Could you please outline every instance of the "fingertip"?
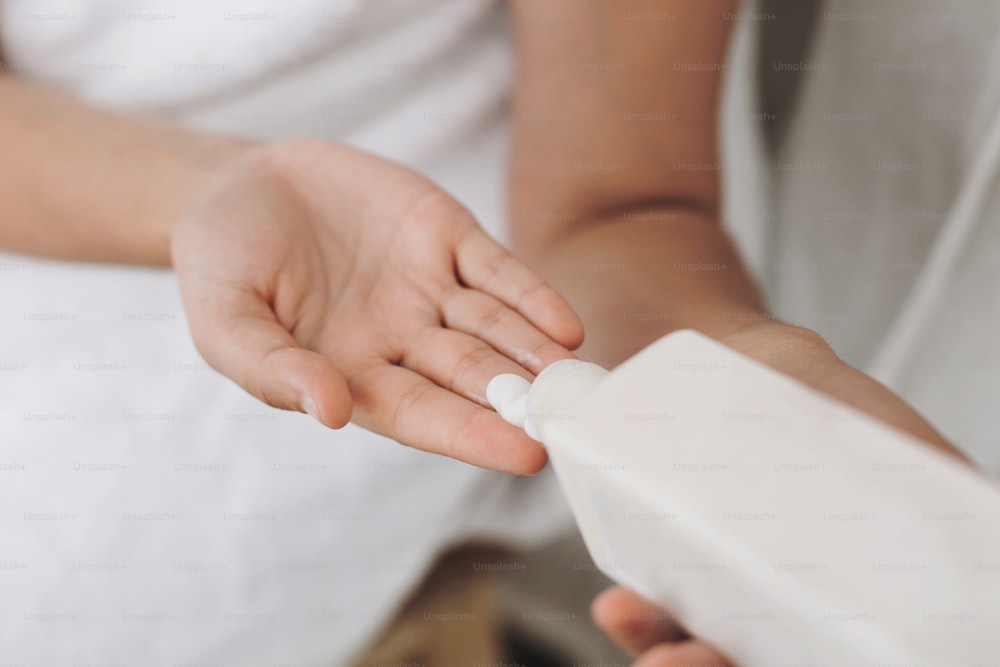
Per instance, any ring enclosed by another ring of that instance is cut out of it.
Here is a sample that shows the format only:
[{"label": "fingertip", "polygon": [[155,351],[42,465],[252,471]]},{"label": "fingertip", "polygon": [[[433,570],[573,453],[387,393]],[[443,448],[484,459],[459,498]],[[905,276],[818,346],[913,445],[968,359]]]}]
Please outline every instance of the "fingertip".
[{"label": "fingertip", "polygon": [[547,453],[540,443],[530,438],[518,428],[508,425],[507,428],[514,432],[511,442],[504,448],[508,453],[498,467],[502,471],[521,476],[533,476],[538,474],[544,469],[548,462]]},{"label": "fingertip", "polygon": [[535,309],[537,316],[532,318],[543,332],[555,341],[570,350],[575,350],[581,346],[585,336],[584,327],[582,321],[567,301],[554,290],[550,288],[545,298],[540,299]]},{"label": "fingertip", "polygon": [[313,351],[293,346],[273,350],[266,356],[258,371],[265,375],[259,383],[266,402],[276,407],[301,411],[325,426],[336,429],[344,426],[350,421],[353,408],[351,394],[346,380],[335,364],[327,358]]},{"label": "fingertip", "polygon": [[545,468],[548,460],[546,451],[542,445],[525,434],[523,430],[506,422],[495,412],[482,408],[482,429],[471,433],[469,437],[479,441],[475,448],[482,451],[480,466],[516,475],[531,476],[538,474]]},{"label": "fingertip", "polygon": [[523,476],[533,476],[542,472],[546,466],[548,461],[547,454],[543,447],[529,438],[530,443],[525,447],[521,455],[515,460],[510,473]]},{"label": "fingertip", "polygon": [[332,429],[341,429],[349,424],[353,414],[353,407],[349,398],[340,403],[332,416],[323,422],[327,426]]},{"label": "fingertip", "polygon": [[606,631],[620,622],[622,615],[622,602],[623,594],[628,592],[617,585],[606,589],[597,595],[591,603],[590,612],[595,624]]},{"label": "fingertip", "polygon": [[579,317],[570,309],[572,317],[566,320],[557,340],[569,350],[576,350],[583,344],[585,337],[585,332],[583,324]]},{"label": "fingertip", "polygon": [[316,364],[313,368],[314,374],[304,381],[305,388],[302,393],[300,410],[331,429],[341,429],[350,422],[353,411],[353,402],[347,382],[340,372],[329,362],[324,359],[324,364]]},{"label": "fingertip", "polygon": [[349,395],[335,398],[328,398],[318,401],[306,393],[301,400],[300,410],[325,426],[332,429],[341,429],[349,423],[353,412],[353,407]]},{"label": "fingertip", "polygon": [[572,322],[564,320],[550,326],[545,331],[554,341],[565,348],[569,351],[574,351],[581,347],[584,341],[584,332],[582,324],[577,320]]}]

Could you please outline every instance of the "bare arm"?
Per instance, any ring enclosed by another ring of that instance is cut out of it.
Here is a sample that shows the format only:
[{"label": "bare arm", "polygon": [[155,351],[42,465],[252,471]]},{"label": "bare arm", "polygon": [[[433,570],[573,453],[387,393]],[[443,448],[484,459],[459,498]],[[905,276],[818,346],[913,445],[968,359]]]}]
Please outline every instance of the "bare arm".
[{"label": "bare arm", "polygon": [[[567,296],[583,319],[588,338],[582,351],[605,364],[615,364],[655,338],[681,327],[695,328],[808,384],[880,418],[952,454],[958,454],[931,425],[884,386],[840,361],[818,334],[769,319],[759,294],[719,221],[720,192],[716,122],[723,63],[730,25],[723,15],[736,9],[734,0],[514,0],[519,76],[515,97],[511,181],[511,208],[516,248]],[[662,667],[730,664],[702,641],[691,639],[653,604],[617,587],[595,600],[594,617],[621,645],[641,657],[638,664]]]},{"label": "bare arm", "polygon": [[587,322],[586,352],[602,362],[616,363],[661,334],[688,326],[719,336],[733,329],[733,312],[762,311],[760,298],[719,221],[719,177],[715,127],[718,98],[729,25],[722,14],[736,5],[732,0],[596,2],[569,0],[515,2],[520,75],[515,96],[511,204],[516,249],[532,260],[567,294]]},{"label": "bare arm", "polygon": [[511,181],[511,212],[516,249],[566,295],[584,321],[588,337],[582,351],[601,363],[615,364],[654,339],[678,328],[696,328],[829,394],[954,453],[935,429],[884,386],[840,361],[818,334],[769,319],[757,290],[721,224],[717,116],[726,47],[736,3],[732,0],[621,0],[519,0],[514,2],[519,77],[515,94]]},{"label": "bare arm", "polygon": [[58,259],[128,263],[168,266],[170,259],[169,231],[190,198],[205,180],[248,146],[244,142],[205,135],[166,122],[123,115],[89,106],[67,95],[26,82],[10,75],[0,75],[0,145],[4,146],[0,179],[0,248]]},{"label": "bare arm", "polygon": [[57,259],[174,266],[194,341],[207,361],[255,396],[275,407],[306,412],[331,428],[352,421],[405,443],[482,466],[520,473],[536,472],[546,462],[543,449],[489,408],[484,399],[487,381],[500,372],[529,376],[560,357],[582,337],[579,322],[561,297],[484,233],[467,210],[420,174],[372,155],[330,142],[313,141],[255,144],[200,134],[165,122],[109,112],[4,75],[0,91],[0,248]]}]

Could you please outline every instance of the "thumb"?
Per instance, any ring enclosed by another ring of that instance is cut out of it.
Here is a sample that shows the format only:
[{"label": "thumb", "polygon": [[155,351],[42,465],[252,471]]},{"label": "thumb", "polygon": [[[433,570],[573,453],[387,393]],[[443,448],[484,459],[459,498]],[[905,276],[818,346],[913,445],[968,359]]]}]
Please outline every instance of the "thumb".
[{"label": "thumb", "polygon": [[352,400],[346,379],[331,360],[315,352],[302,348],[289,332],[278,322],[272,309],[261,296],[248,289],[227,285],[210,298],[200,298],[196,295],[185,295],[189,322],[196,347],[210,365],[234,381],[255,397],[276,408],[306,412],[328,427],[339,428],[347,424],[352,413]]},{"label": "thumb", "polygon": [[669,613],[627,589],[615,586],[606,590],[596,597],[591,606],[591,612],[595,623],[623,648],[634,655],[638,655],[658,644],[677,642],[687,639],[688,635]]}]

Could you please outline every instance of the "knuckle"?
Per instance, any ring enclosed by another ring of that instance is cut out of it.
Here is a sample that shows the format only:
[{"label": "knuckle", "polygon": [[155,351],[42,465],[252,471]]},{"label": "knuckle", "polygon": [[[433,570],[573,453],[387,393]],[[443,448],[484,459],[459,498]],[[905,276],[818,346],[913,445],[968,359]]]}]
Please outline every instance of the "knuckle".
[{"label": "knuckle", "polygon": [[476,347],[463,353],[454,366],[450,383],[450,388],[455,389],[472,385],[470,376],[474,375],[476,371],[487,363],[492,359],[495,352],[491,349],[485,346]]},{"label": "knuckle", "polygon": [[476,332],[479,337],[485,337],[497,329],[502,327],[504,323],[508,320],[509,312],[505,306],[499,303],[495,303],[483,311],[476,326]]},{"label": "knuckle", "polygon": [[496,277],[500,275],[506,270],[512,266],[517,264],[517,260],[509,253],[499,248],[497,253],[490,259],[487,266],[491,276]]},{"label": "knuckle", "polygon": [[390,423],[393,433],[399,433],[404,420],[411,412],[417,408],[422,400],[432,388],[432,385],[426,384],[416,384],[405,390],[398,398]]},{"label": "knuckle", "polygon": [[518,299],[516,306],[519,311],[523,312],[527,309],[527,305],[540,294],[544,295],[550,289],[546,283],[535,276],[528,286],[522,290]]},{"label": "knuckle", "polygon": [[467,446],[479,438],[479,412],[477,411],[466,416],[454,431],[451,438],[448,439],[447,450],[443,453],[452,458],[463,460],[467,458],[463,454]]}]

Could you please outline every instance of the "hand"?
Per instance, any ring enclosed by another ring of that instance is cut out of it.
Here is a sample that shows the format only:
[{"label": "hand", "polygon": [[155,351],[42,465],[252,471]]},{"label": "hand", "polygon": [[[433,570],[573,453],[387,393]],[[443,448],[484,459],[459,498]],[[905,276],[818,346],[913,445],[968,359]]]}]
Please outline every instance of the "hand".
[{"label": "hand", "polygon": [[762,322],[741,328],[719,338],[720,342],[836,399],[845,404],[867,413],[917,438],[947,454],[966,461],[966,457],[950,443],[924,418],[886,386],[842,361],[820,335],[812,331],[778,322]]},{"label": "hand", "polygon": [[546,463],[542,448],[487,407],[484,387],[495,374],[513,372],[529,377],[582,343],[582,325],[565,301],[524,265],[486,235],[466,209],[419,174],[357,150],[319,142],[298,142],[253,149],[229,166],[197,197],[172,232],[172,256],[194,341],[206,361],[258,398],[275,407],[304,411],[335,429],[350,421],[409,445],[483,466],[516,473],[534,473]]},{"label": "hand", "polygon": [[613,639],[633,656],[639,657],[635,667],[736,667],[724,657],[703,641],[690,637],[686,632],[666,611],[624,588],[615,586],[605,591],[594,600],[591,610],[595,622]]},{"label": "hand", "polygon": [[[917,413],[886,387],[840,360],[822,338],[811,331],[774,322],[769,322],[740,329],[720,338],[721,342],[843,402],[865,411],[921,439],[930,445],[958,458],[964,457]],[[692,637],[667,612],[625,588],[612,587],[593,600],[592,611],[595,622],[626,650],[640,658],[636,664],[640,667],[733,667],[732,663],[704,641]]]}]

